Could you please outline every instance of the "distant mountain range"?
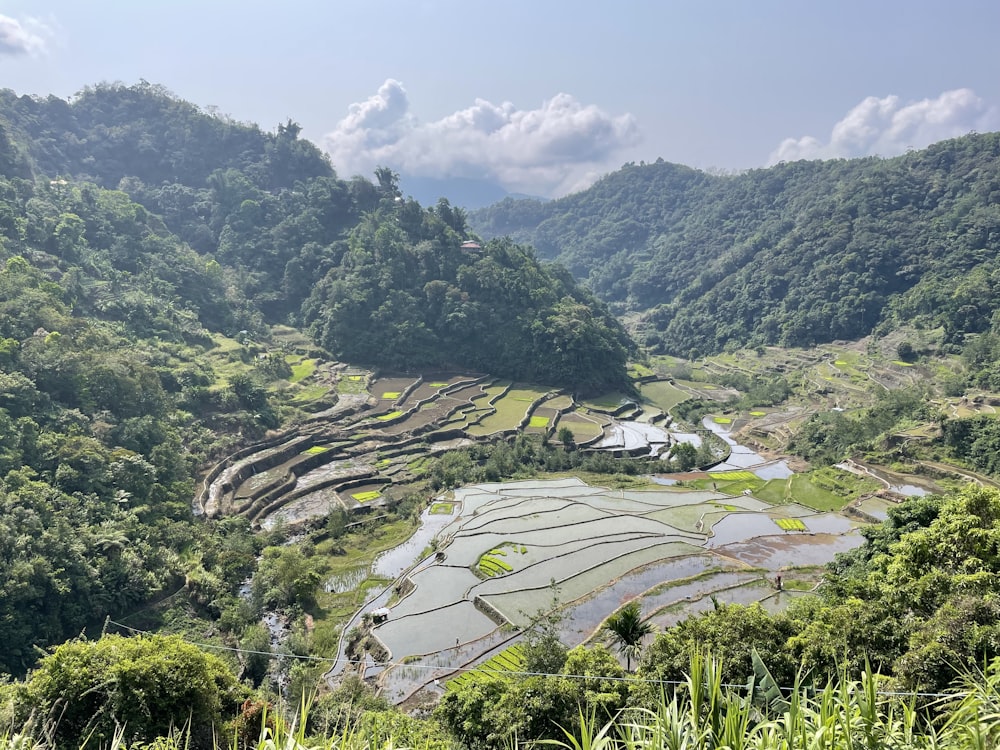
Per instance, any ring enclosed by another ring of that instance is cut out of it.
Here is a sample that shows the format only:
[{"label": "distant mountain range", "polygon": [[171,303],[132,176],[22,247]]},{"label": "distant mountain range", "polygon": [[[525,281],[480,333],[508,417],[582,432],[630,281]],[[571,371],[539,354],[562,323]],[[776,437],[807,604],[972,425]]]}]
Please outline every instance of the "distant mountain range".
[{"label": "distant mountain range", "polygon": [[442,197],[447,198],[451,205],[470,210],[482,208],[508,198],[517,199],[531,199],[545,202],[545,198],[517,193],[509,193],[499,183],[486,179],[463,178],[459,177],[443,178],[423,177],[404,174],[400,175],[400,188],[403,194],[410,196],[425,206],[433,206]]}]

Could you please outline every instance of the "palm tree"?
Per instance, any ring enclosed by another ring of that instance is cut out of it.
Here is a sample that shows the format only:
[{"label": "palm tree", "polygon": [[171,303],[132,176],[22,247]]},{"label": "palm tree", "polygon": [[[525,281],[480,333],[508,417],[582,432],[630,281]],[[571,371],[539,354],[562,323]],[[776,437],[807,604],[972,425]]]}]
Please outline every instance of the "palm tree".
[{"label": "palm tree", "polygon": [[613,642],[620,654],[625,655],[627,671],[631,672],[631,657],[640,655],[642,638],[653,632],[653,626],[649,622],[643,621],[638,601],[632,601],[608,618],[602,628],[609,633]]}]

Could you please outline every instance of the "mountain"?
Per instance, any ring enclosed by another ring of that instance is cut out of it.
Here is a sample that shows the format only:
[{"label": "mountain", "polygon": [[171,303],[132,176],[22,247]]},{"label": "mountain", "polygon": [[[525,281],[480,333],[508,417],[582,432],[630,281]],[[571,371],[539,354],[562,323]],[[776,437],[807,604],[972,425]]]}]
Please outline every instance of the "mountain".
[{"label": "mountain", "polygon": [[[483,370],[518,378],[549,378],[552,384],[586,388],[617,387],[626,383],[624,360],[631,343],[621,327],[592,297],[581,292],[571,279],[552,274],[522,250],[465,254],[459,246],[467,239],[463,212],[442,199],[432,210],[402,198],[397,175],[386,169],[377,170],[378,186],[362,178],[338,180],[326,157],[314,145],[299,138],[299,126],[289,120],[272,133],[208,113],[152,84],[104,85],[87,88],[68,103],[55,97],[35,98],[0,90],[0,126],[7,138],[8,173],[65,186],[85,184],[121,191],[161,220],[175,238],[217,264],[241,301],[242,313],[230,315],[229,332],[276,323],[306,323],[338,356],[361,357],[365,364],[396,367],[448,367]],[[569,344],[528,330],[561,325],[568,306],[572,307],[573,343],[582,352],[594,334],[609,357],[580,356],[576,365],[536,350],[537,346]],[[468,196],[502,195],[498,188],[479,181],[461,180],[440,184]],[[430,318],[439,307],[437,284],[461,296],[461,309],[448,312],[448,321]],[[506,341],[521,354],[498,358],[505,349],[469,332],[481,326],[492,333],[506,332]],[[347,278],[354,281],[349,326],[339,324],[345,303],[339,292]],[[496,271],[496,284],[510,284],[505,293],[491,286],[489,273]],[[419,266],[419,273],[410,277],[398,271]],[[360,279],[376,272],[385,274],[380,281]],[[414,264],[414,255],[434,260]],[[371,291],[362,304],[359,289]],[[397,270],[383,265],[398,260]],[[420,336],[403,335],[417,328]]]},{"label": "mountain", "polygon": [[549,202],[507,200],[469,214],[470,224],[484,237],[507,235],[535,247],[541,257],[561,263],[619,312],[643,312],[650,345],[683,356],[715,352],[727,347],[770,344],[803,346],[840,339],[854,339],[907,322],[946,329],[946,341],[958,344],[966,334],[988,330],[1000,298],[994,280],[1000,272],[1000,133],[972,134],[899,157],[788,163],[731,176],[715,176],[663,161],[623,167],[580,194]]}]

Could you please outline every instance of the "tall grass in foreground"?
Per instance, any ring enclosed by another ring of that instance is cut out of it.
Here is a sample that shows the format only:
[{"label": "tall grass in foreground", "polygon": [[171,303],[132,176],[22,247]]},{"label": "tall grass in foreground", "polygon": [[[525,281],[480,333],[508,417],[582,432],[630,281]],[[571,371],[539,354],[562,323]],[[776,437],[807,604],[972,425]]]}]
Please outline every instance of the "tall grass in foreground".
[{"label": "tall grass in foreground", "polygon": [[918,709],[917,697],[889,692],[884,678],[866,671],[858,680],[843,679],[818,690],[800,685],[784,694],[759,686],[751,699],[746,690],[731,690],[722,683],[720,666],[714,661],[695,659],[685,685],[671,695],[665,694],[654,709],[627,709],[608,723],[581,716],[581,730],[549,743],[571,750],[717,750],[879,750],[893,748],[995,750],[1000,740],[1000,665],[995,662],[985,674],[970,675],[961,680],[953,697],[936,698],[934,704]]},{"label": "tall grass in foreground", "polygon": [[[628,708],[609,721],[581,712],[578,731],[558,731],[562,738],[523,744],[513,737],[496,750],[545,746],[579,750],[881,750],[888,748],[928,750],[996,750],[1000,744],[1000,659],[985,672],[966,676],[958,682],[954,696],[940,697],[918,709],[917,697],[887,691],[884,678],[866,671],[858,680],[843,679],[818,689],[802,686],[781,692],[765,674],[752,691],[724,685],[720,663],[710,659],[694,658],[685,684],[669,694],[665,693],[653,708]],[[327,736],[309,736],[309,707],[304,707],[288,721],[264,715],[256,726],[264,728],[252,737],[238,731],[216,741],[215,750],[402,750],[406,748],[441,750],[461,747],[433,730],[414,729],[423,722],[398,714],[398,722],[384,713],[360,718]],[[104,748],[81,737],[77,747],[98,750],[192,750],[188,736],[180,731],[147,743],[126,746],[121,732]],[[0,734],[0,750],[50,750],[49,734],[25,731]]]}]

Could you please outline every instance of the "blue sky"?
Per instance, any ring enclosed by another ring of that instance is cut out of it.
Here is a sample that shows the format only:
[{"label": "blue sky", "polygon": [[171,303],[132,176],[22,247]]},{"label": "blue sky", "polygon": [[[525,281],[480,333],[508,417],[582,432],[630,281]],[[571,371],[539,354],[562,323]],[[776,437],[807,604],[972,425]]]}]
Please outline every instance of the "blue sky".
[{"label": "blue sky", "polygon": [[489,178],[511,189],[554,196],[577,188],[628,161],[664,159],[700,168],[745,169],[784,159],[890,155],[973,130],[1000,130],[1000,79],[995,37],[1000,27],[1000,4],[992,0],[880,0],[823,2],[755,0],[612,2],[429,0],[287,0],[281,3],[259,0],[0,0],[0,84],[21,93],[66,97],[99,81],[158,82],[186,100],[271,129],[289,117],[303,125],[303,134],[328,151],[342,176],[370,172],[377,163],[419,176]]}]

